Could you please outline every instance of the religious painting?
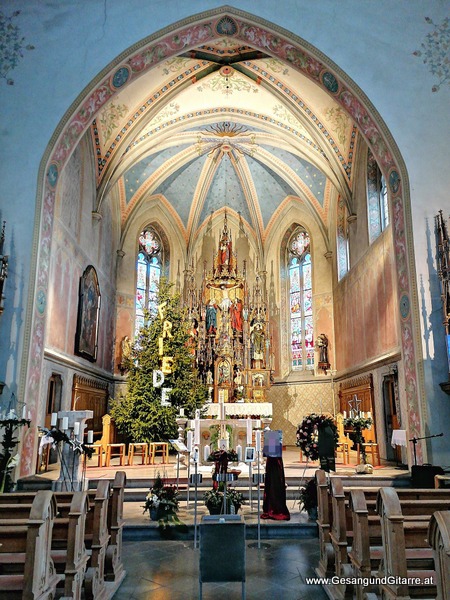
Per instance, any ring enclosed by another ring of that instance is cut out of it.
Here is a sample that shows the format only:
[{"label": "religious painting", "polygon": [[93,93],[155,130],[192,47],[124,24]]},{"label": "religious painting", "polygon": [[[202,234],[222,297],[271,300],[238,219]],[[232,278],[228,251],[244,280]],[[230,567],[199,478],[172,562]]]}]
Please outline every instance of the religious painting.
[{"label": "religious painting", "polygon": [[231,385],[231,366],[229,360],[219,360],[217,369],[218,373],[218,385]]},{"label": "religious painting", "polygon": [[75,353],[95,363],[97,356],[97,345],[100,302],[101,297],[100,294],[97,274],[94,267],[90,265],[85,270],[80,280],[78,314],[75,347]]}]

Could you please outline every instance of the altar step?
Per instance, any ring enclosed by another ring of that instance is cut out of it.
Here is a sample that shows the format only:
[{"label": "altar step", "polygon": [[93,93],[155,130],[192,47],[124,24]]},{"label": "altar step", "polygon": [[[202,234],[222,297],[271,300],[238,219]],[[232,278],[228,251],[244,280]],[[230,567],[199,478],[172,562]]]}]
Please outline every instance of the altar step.
[{"label": "altar step", "polygon": [[[411,476],[403,474],[397,477],[378,475],[357,475],[345,476],[339,475],[345,487],[374,487],[378,488],[385,487],[411,487]],[[154,478],[140,478],[128,477],[124,493],[124,501],[129,502],[144,502],[149,491],[154,482]],[[313,474],[308,474],[304,477],[286,477],[286,494],[287,500],[294,500],[298,498],[300,489]],[[240,478],[233,482],[233,486],[243,493],[245,500],[249,499],[249,482],[248,477]],[[212,488],[213,483],[211,477],[203,477],[203,482],[197,486],[197,497],[201,499],[204,492]],[[180,501],[186,501],[188,488],[187,479],[180,477],[178,486]],[[89,479],[89,489],[96,489],[99,480],[95,479]],[[194,498],[195,486],[191,485],[189,489],[190,500]],[[165,482],[176,485],[176,478],[165,478]],[[257,494],[257,487],[252,485],[252,495],[255,500]],[[261,484],[261,497],[262,497],[265,485]]]}]

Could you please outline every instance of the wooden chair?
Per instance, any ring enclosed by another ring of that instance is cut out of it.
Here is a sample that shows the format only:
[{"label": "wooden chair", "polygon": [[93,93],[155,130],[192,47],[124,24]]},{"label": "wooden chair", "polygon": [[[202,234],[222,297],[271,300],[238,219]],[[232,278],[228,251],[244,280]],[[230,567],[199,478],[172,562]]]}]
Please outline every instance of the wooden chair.
[{"label": "wooden chair", "polygon": [[117,456],[120,458],[120,465],[123,466],[125,459],[125,443],[108,443],[107,446],[105,465],[106,467],[110,467],[111,458]]},{"label": "wooden chair", "polygon": [[379,452],[378,444],[374,442],[365,442],[365,443],[357,445],[357,464],[360,464],[360,457],[362,453],[363,448],[366,454],[367,455],[371,455],[371,464],[374,466],[380,466],[381,462]]},{"label": "wooden chair", "polygon": [[168,442],[152,442],[149,446],[149,464],[155,464],[155,458],[156,454],[160,453],[162,457],[162,463],[168,463],[169,461]]},{"label": "wooden chair", "polygon": [[336,448],[336,458],[341,451],[342,454],[343,464],[350,464],[350,450],[352,443],[350,439],[345,435],[344,430],[344,417],[342,413],[338,413],[336,416],[336,423],[339,437]]},{"label": "wooden chair", "polygon": [[141,465],[147,464],[148,460],[148,443],[130,443],[128,450],[128,465],[133,465],[134,460],[134,456],[141,456]]}]

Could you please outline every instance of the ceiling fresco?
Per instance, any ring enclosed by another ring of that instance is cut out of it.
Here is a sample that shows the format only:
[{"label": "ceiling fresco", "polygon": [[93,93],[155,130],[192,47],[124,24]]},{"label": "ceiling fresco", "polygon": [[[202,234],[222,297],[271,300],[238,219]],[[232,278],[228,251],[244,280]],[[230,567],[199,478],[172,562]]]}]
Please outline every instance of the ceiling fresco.
[{"label": "ceiling fresco", "polygon": [[116,185],[121,199],[123,226],[141,204],[163,198],[178,215],[186,238],[194,236],[211,215],[225,206],[262,239],[280,206],[289,202],[307,203],[326,231],[330,210],[329,198],[341,195],[349,203],[356,129],[348,114],[327,94],[312,81],[283,62],[232,39],[219,39],[212,43],[161,63],[123,89],[99,114],[91,129],[97,156],[98,196],[100,203]]}]

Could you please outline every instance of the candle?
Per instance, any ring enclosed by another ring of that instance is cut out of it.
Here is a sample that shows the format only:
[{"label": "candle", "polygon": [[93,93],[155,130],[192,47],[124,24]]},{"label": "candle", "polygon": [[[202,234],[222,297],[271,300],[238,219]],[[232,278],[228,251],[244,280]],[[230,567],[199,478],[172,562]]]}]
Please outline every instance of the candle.
[{"label": "candle", "polygon": [[219,415],[220,420],[224,421],[225,419],[225,406],[223,402],[222,401],[219,405]]},{"label": "candle", "polygon": [[367,418],[371,418],[369,419],[373,418],[371,417],[371,413],[370,410],[367,414]]},{"label": "candle", "polygon": [[193,434],[191,430],[190,429],[187,433],[187,444],[186,442],[187,449],[190,453],[192,450]]},{"label": "candle", "polygon": [[194,426],[194,445],[200,445],[200,421],[199,419],[195,419]]},{"label": "candle", "polygon": [[179,416],[182,417],[184,417],[185,413],[185,409],[184,408],[180,408]]},{"label": "candle", "polygon": [[210,454],[210,447],[209,445],[205,445],[204,450],[204,462],[207,462]]},{"label": "candle", "polygon": [[77,436],[79,435],[80,429],[80,422],[76,421],[74,425],[74,435]]},{"label": "candle", "polygon": [[63,417],[62,420],[62,430],[65,431],[68,429],[68,417]]},{"label": "candle", "polygon": [[93,444],[93,431],[91,430],[89,430],[87,436],[87,443],[89,444]]},{"label": "candle", "polygon": [[58,413],[54,412],[51,417],[51,427],[52,427],[56,426],[57,422],[57,414]]},{"label": "candle", "polygon": [[250,446],[252,445],[252,421],[249,416],[247,419],[246,427],[247,435],[247,445]]},{"label": "candle", "polygon": [[238,462],[241,462],[242,460],[242,447],[239,443],[236,448],[236,452],[238,457]]},{"label": "candle", "polygon": [[344,419],[348,418],[347,417],[347,413],[344,409],[343,414]]},{"label": "candle", "polygon": [[195,414],[195,418],[197,421],[200,417],[200,409],[196,409]]},{"label": "candle", "polygon": [[22,419],[26,419],[26,407],[24,404],[22,414]]},{"label": "candle", "polygon": [[255,447],[257,452],[261,451],[261,431],[259,430],[256,431],[255,440]]}]

